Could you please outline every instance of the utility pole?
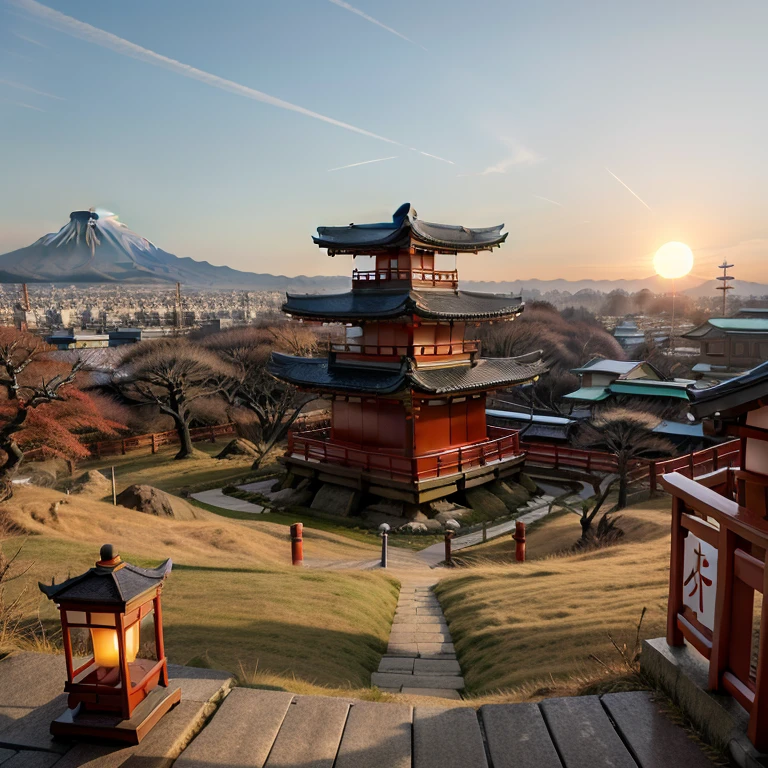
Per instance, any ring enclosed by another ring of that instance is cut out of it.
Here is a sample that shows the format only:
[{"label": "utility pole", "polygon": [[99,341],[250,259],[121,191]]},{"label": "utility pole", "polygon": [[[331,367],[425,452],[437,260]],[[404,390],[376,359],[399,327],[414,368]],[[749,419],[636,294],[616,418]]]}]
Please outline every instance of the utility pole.
[{"label": "utility pole", "polygon": [[717,290],[722,291],[722,317],[726,318],[727,300],[727,291],[733,289],[733,286],[728,282],[734,279],[734,276],[728,275],[727,270],[733,267],[733,264],[728,264],[725,258],[723,262],[718,268],[723,270],[723,275],[715,278],[723,283],[717,287]]},{"label": "utility pole", "polygon": [[176,284],[175,314],[175,323],[176,329],[180,331],[182,326],[182,307],[181,286],[179,281]]}]

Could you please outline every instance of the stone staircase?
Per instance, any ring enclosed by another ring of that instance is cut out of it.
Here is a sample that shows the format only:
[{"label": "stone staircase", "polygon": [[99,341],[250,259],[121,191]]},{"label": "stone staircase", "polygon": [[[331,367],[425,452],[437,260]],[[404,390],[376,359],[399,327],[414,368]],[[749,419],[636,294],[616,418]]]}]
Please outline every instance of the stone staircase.
[{"label": "stone staircase", "polygon": [[464,681],[444,615],[431,586],[403,579],[386,655],[382,658],[377,672],[372,675],[371,683],[386,692],[438,697],[452,699],[461,699],[459,692],[464,688]]}]

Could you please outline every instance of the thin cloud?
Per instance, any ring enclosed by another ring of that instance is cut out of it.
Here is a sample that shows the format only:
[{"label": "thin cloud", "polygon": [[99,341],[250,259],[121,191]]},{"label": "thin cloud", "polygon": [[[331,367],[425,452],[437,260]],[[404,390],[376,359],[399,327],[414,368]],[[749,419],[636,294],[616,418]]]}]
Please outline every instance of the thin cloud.
[{"label": "thin cloud", "polygon": [[120,37],[52,9],[34,0],[8,0],[14,5],[39,19],[46,24],[60,31],[117,53],[170,71],[213,87],[247,98],[300,114],[352,132],[396,146],[404,146],[399,142],[333,118],[269,95],[257,90],[199,69],[140,46]]},{"label": "thin cloud", "polygon": [[44,91],[41,91],[26,85],[15,81],[0,79],[0,85],[4,85],[13,88],[60,101],[65,101],[65,99],[59,96],[48,93]]},{"label": "thin cloud", "polygon": [[359,16],[369,22],[376,25],[390,33],[405,41],[418,46],[426,51],[427,49],[396,30],[386,25],[380,21],[342,0],[328,0],[333,4]]},{"label": "thin cloud", "polygon": [[358,162],[334,168],[328,169],[328,173],[329,172],[337,171],[345,169],[369,164],[382,162],[390,160],[397,159],[397,156],[391,156],[389,157],[381,158]]},{"label": "thin cloud", "polygon": [[452,165],[456,164],[454,162],[436,155],[425,152],[417,149],[411,148],[413,152],[414,151],[424,156],[441,161],[442,162],[447,163]]},{"label": "thin cloud", "polygon": [[533,197],[551,204],[562,208],[563,206],[562,204],[556,201],[543,196],[538,195],[534,194]]},{"label": "thin cloud", "polygon": [[638,195],[623,181],[611,171],[606,166],[605,170],[624,187],[651,212],[652,208]]},{"label": "thin cloud", "polygon": [[31,105],[26,103],[12,100],[5,99],[1,99],[2,102],[6,103],[27,109],[32,110],[39,112],[44,112],[46,111],[36,106]]},{"label": "thin cloud", "polygon": [[34,39],[16,32],[12,32],[14,36],[24,41],[42,48],[51,50],[48,46]]},{"label": "thin cloud", "polygon": [[504,141],[511,150],[509,154],[500,161],[494,165],[490,166],[481,172],[481,175],[500,174],[505,174],[512,168],[516,166],[531,166],[539,163],[544,159],[533,150],[511,139],[504,139]]}]

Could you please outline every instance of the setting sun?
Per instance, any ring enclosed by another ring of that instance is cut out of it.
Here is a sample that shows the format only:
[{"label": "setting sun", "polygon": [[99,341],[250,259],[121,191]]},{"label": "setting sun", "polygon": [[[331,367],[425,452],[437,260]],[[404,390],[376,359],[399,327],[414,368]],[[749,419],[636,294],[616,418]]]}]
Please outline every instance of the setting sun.
[{"label": "setting sun", "polygon": [[694,259],[693,253],[689,246],[681,242],[672,241],[665,244],[658,249],[653,260],[655,272],[663,278],[672,279],[681,278],[689,273],[693,267]]}]

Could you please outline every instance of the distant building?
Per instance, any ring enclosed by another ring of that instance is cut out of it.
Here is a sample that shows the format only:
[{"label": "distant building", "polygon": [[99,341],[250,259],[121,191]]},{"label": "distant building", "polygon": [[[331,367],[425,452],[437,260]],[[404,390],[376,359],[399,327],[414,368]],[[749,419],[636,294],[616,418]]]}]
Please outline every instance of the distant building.
[{"label": "distant building", "polygon": [[757,309],[748,309],[749,315],[740,314],[730,318],[711,318],[701,325],[684,334],[683,337],[700,344],[699,361],[693,368],[693,372],[704,377],[726,379],[748,370],[768,360],[768,313]]},{"label": "distant building", "polygon": [[643,331],[639,329],[635,321],[631,319],[626,319],[616,326],[613,333],[614,337],[623,348],[627,350],[632,349],[645,342],[645,335]]},{"label": "distant building", "polygon": [[533,413],[522,411],[512,411],[492,409],[486,409],[487,423],[492,426],[499,426],[519,430],[521,439],[528,441],[559,442],[568,443],[578,423],[576,419],[549,414]]},{"label": "distant building", "polygon": [[172,335],[176,329],[169,327],[154,327],[152,328],[119,328],[109,332],[109,346],[113,347],[125,345]]},{"label": "distant building", "polygon": [[47,337],[45,341],[60,350],[75,349],[98,348],[109,346],[109,335],[105,333],[97,333],[81,331],[76,331],[72,329],[63,329],[54,332]]}]

